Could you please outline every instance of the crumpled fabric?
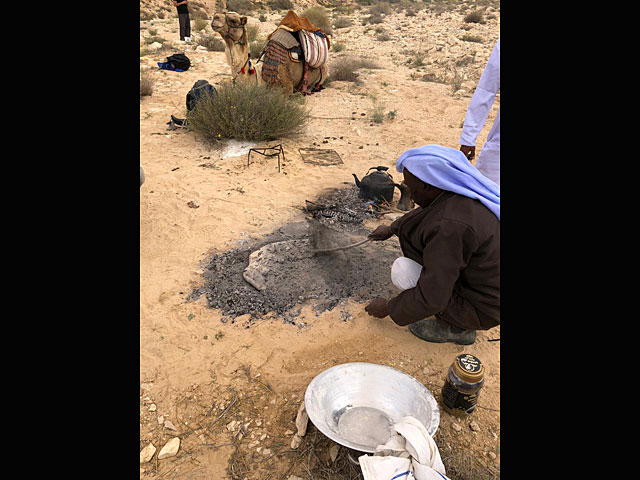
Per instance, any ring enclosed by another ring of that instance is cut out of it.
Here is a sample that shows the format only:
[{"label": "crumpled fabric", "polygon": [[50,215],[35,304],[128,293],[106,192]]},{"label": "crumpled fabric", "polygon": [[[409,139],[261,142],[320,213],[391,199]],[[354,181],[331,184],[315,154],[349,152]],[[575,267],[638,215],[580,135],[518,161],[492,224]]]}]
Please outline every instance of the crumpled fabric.
[{"label": "crumpled fabric", "polygon": [[413,417],[403,417],[401,421],[393,426],[394,433],[384,445],[377,446],[374,456],[364,455],[359,458],[360,467],[365,480],[405,480],[409,479],[424,480],[447,480],[445,468],[443,464],[436,444],[422,423]]}]

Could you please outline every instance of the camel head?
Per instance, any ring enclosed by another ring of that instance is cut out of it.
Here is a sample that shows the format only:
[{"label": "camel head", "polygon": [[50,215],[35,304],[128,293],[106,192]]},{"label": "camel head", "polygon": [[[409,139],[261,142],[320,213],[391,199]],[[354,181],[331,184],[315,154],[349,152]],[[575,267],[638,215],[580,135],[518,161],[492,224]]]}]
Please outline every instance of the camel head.
[{"label": "camel head", "polygon": [[247,16],[241,16],[235,12],[226,12],[218,13],[213,16],[212,24],[211,25],[213,30],[217,32],[225,39],[230,39],[235,43],[239,42],[246,33],[245,26],[247,22]]}]

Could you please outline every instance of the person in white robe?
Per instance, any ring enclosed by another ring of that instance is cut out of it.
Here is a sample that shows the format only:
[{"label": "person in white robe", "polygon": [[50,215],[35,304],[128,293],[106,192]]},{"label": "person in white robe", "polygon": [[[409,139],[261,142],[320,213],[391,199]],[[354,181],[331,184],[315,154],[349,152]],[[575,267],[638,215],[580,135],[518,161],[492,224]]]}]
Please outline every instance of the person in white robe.
[{"label": "person in white robe", "polygon": [[[460,150],[465,154],[470,161],[474,158],[477,138],[485,123],[489,113],[495,101],[500,85],[500,38],[497,42],[492,52],[468,107],[459,142],[461,146]],[[500,181],[500,108],[498,108],[497,116],[485,142],[482,148],[475,166],[481,173],[499,185]]]}]

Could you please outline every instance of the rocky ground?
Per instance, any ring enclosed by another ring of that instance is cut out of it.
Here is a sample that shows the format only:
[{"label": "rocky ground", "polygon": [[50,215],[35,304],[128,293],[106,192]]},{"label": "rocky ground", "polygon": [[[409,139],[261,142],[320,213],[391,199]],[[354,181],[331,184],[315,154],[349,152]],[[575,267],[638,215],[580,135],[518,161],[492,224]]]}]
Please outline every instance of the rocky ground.
[{"label": "rocky ground", "polygon": [[[283,144],[287,160],[279,173],[275,159],[256,159],[248,166],[243,142],[211,146],[185,130],[166,130],[170,115],[184,116],[186,92],[201,78],[215,85],[230,78],[223,52],[212,52],[197,44],[198,37],[212,33],[210,25],[195,33],[192,46],[178,41],[178,20],[169,9],[164,17],[141,20],[141,72],[153,80],[153,93],[140,99],[140,163],[148,177],[140,192],[140,477],[146,479],[175,478],[281,479],[296,478],[359,478],[346,459],[346,449],[336,449],[311,425],[299,445],[292,448],[297,410],[312,377],[336,364],[360,361],[390,365],[419,379],[437,398],[454,356],[466,351],[480,357],[488,371],[477,409],[468,419],[458,419],[444,412],[435,437],[450,478],[500,478],[500,341],[500,327],[480,333],[474,345],[464,348],[450,344],[426,344],[386,319],[374,319],[366,314],[362,295],[339,300],[337,308],[319,312],[310,298],[294,306],[295,316],[267,315],[252,319],[251,314],[231,315],[211,306],[205,295],[190,299],[193,290],[207,287],[206,267],[218,256],[256,244],[309,218],[302,208],[328,190],[353,185],[352,172],[362,177],[370,166],[387,165],[395,176],[395,159],[406,149],[432,142],[457,148],[462,122],[475,85],[499,35],[499,6],[495,3],[432,2],[432,9],[415,9],[415,17],[402,10],[384,16],[382,24],[363,24],[367,6],[347,12],[333,9],[333,19],[349,18],[352,25],[334,29],[332,61],[344,55],[373,59],[381,68],[360,71],[361,84],[332,81],[324,91],[305,98],[313,117],[302,134],[260,146]],[[304,163],[299,149],[315,146],[336,150],[344,163],[327,166]],[[259,38],[273,31],[285,12],[262,9],[250,14],[248,25],[257,25]],[[156,63],[181,50],[194,62],[192,68],[182,73],[159,70]],[[465,15],[477,7],[484,12],[485,24],[464,22]],[[361,227],[369,231],[391,219],[386,216],[366,218]],[[499,106],[499,97],[478,140],[479,152]],[[376,106],[385,113],[381,124],[372,120]],[[150,10],[157,2],[142,2],[141,10]],[[383,32],[391,39],[378,40]]]}]

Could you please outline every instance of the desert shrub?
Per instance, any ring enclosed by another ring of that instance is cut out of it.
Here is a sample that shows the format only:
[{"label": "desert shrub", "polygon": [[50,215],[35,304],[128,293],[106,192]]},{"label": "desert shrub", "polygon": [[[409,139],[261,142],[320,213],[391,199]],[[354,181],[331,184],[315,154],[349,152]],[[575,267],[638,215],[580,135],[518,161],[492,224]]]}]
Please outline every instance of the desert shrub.
[{"label": "desert shrub", "polygon": [[259,59],[258,58],[263,49],[266,42],[266,39],[262,38],[250,43],[250,52],[251,58],[255,59]]},{"label": "desert shrub", "polygon": [[254,6],[250,0],[227,0],[227,10],[230,11],[245,15],[249,13]]},{"label": "desert shrub", "polygon": [[251,42],[255,41],[259,30],[259,27],[256,25],[247,25],[246,28],[247,33],[248,41]]},{"label": "desert shrub", "polygon": [[140,98],[142,99],[143,96],[151,96],[153,92],[153,88],[154,82],[153,78],[147,74],[141,74],[140,79]]},{"label": "desert shrub", "polygon": [[272,0],[268,2],[268,6],[276,10],[286,10],[293,9],[293,3],[289,0]]},{"label": "desert shrub", "polygon": [[339,52],[344,50],[344,44],[337,42],[331,44],[331,49],[335,52]]},{"label": "desert shrub", "polygon": [[464,17],[464,22],[467,23],[477,23],[484,24],[485,22],[483,15],[483,13],[478,11],[473,11],[475,12],[470,13]]},{"label": "desert shrub", "polygon": [[370,113],[370,117],[371,117],[374,123],[382,123],[384,119],[384,105],[379,103],[375,102],[372,109]]},{"label": "desert shrub", "polygon": [[345,28],[351,26],[353,22],[352,21],[351,19],[344,17],[342,17],[335,20],[333,26],[337,28]]},{"label": "desert shrub", "polygon": [[207,48],[208,51],[221,52],[225,51],[225,45],[224,43],[217,33],[213,34],[206,33],[198,37],[197,40],[198,45],[201,45]]},{"label": "desert shrub", "polygon": [[201,31],[205,29],[209,23],[208,19],[198,18],[196,19],[195,19],[193,23],[194,29],[196,31]]},{"label": "desert shrub", "polygon": [[405,15],[408,17],[414,17],[417,15],[415,10],[411,7],[408,7],[405,11]]},{"label": "desert shrub", "polygon": [[262,22],[266,22],[267,18],[265,14],[263,13],[261,13],[259,17],[259,21]]},{"label": "desert shrub", "polygon": [[383,23],[384,20],[382,16],[378,14],[373,14],[366,18],[363,22],[363,24],[369,23],[370,24],[378,24]]},{"label": "desert shrub", "polygon": [[475,36],[467,34],[466,34],[460,38],[463,41],[479,43],[482,43],[483,41],[484,40],[480,37]]},{"label": "desert shrub", "polygon": [[344,81],[360,83],[359,75],[357,70],[362,69],[373,69],[382,68],[372,60],[365,58],[355,58],[347,56],[338,58],[329,68],[329,76],[327,82],[334,81]]},{"label": "desert shrub", "polygon": [[386,32],[381,32],[383,33],[379,33],[376,37],[376,40],[381,41],[387,41],[391,40],[391,36]]},{"label": "desert shrub", "polygon": [[202,8],[194,8],[192,7],[188,10],[190,10],[190,18],[198,20],[199,19],[203,19],[208,20],[209,16],[206,10]]},{"label": "desert shrub", "polygon": [[206,139],[212,141],[228,138],[243,140],[262,141],[271,140],[299,133],[309,118],[309,112],[304,105],[304,97],[284,94],[280,89],[249,82],[238,82],[234,88],[229,82],[217,88],[217,94],[202,97],[187,117],[191,129]]},{"label": "desert shrub", "polygon": [[368,10],[369,14],[372,15],[379,15],[383,14],[387,15],[391,13],[391,7],[386,3],[380,2],[382,3],[377,3],[371,6]]},{"label": "desert shrub", "polygon": [[325,8],[321,7],[311,7],[303,12],[301,16],[303,17],[307,17],[312,24],[317,27],[321,29],[324,33],[328,34],[332,34],[332,22],[328,12]]},{"label": "desert shrub", "polygon": [[157,42],[163,44],[167,41],[163,38],[156,35],[155,35],[153,36],[152,36],[145,38],[145,44],[148,45],[153,44],[151,43]]}]

